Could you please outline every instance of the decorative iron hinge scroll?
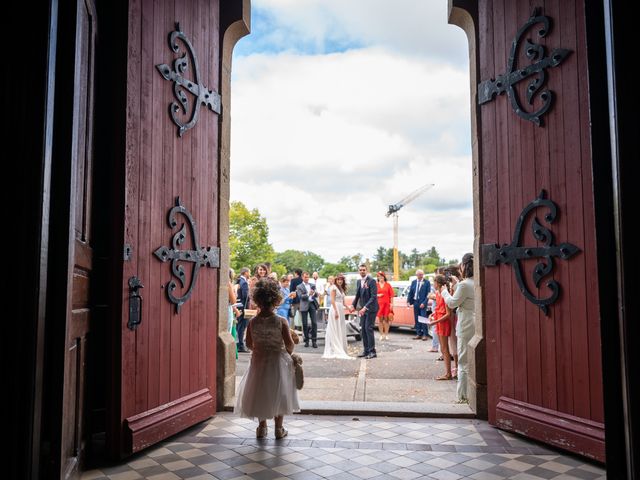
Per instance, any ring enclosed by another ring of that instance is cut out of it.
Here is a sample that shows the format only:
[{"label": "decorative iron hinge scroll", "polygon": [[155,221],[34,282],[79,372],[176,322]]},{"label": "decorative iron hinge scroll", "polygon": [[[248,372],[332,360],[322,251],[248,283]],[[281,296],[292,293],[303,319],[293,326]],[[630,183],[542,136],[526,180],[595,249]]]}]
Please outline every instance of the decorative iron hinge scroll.
[{"label": "decorative iron hinge scroll", "polygon": [[547,261],[536,263],[532,275],[535,286],[539,288],[542,278],[548,275],[552,272],[554,265],[553,257],[558,257],[564,260],[568,259],[580,250],[575,245],[568,243],[554,244],[553,232],[544,227],[535,216],[532,225],[533,236],[540,242],[544,242],[544,246],[528,247],[520,245],[522,228],[529,213],[538,208],[547,207],[548,211],[543,218],[550,224],[555,220],[558,210],[555,203],[546,198],[546,193],[543,189],[536,199],[527,205],[521,213],[518,219],[511,244],[506,244],[501,247],[496,244],[482,244],[481,249],[481,260],[483,266],[495,266],[502,263],[512,265],[519,288],[523,295],[531,302],[538,306],[547,316],[549,315],[548,306],[556,301],[559,295],[560,287],[559,283],[553,279],[546,282],[546,286],[552,291],[551,295],[546,298],[539,298],[532,294],[524,281],[520,261],[525,259],[542,258]]},{"label": "decorative iron hinge scroll", "polygon": [[[178,133],[180,137],[189,129],[193,128],[197,122],[200,106],[204,105],[217,114],[221,113],[221,99],[218,93],[205,87],[200,81],[199,66],[195,52],[191,43],[180,28],[180,24],[176,22],[176,30],[169,34],[169,45],[173,52],[179,53],[180,49],[177,39],[180,39],[185,44],[187,52],[173,61],[173,70],[166,64],[155,65],[157,69],[164,78],[174,83],[173,87],[174,95],[179,103],[173,101],[169,106],[169,110],[172,120],[178,127]],[[184,89],[196,97],[189,121],[183,124],[178,117],[178,113],[181,109],[183,115],[187,115],[188,99]],[[187,55],[188,54],[195,73],[195,82],[182,77],[188,68]]]},{"label": "decorative iron hinge scroll", "polygon": [[177,225],[177,215],[181,214],[187,219],[191,233],[194,250],[180,250],[179,246],[186,241],[186,225],[183,223],[179,231],[173,235],[172,248],[162,246],[154,252],[155,256],[163,262],[171,261],[171,268],[173,276],[178,278],[183,289],[186,283],[186,277],[184,267],[178,262],[188,262],[195,263],[188,289],[181,297],[174,294],[177,284],[175,280],[171,279],[166,289],[168,298],[174,305],[177,314],[181,306],[190,298],[196,283],[200,267],[219,267],[219,247],[199,247],[196,223],[191,214],[181,202],[180,197],[176,197],[176,205],[168,212],[168,224],[173,230]]},{"label": "decorative iron hinge scroll", "polygon": [[[546,69],[558,66],[572,51],[562,48],[557,48],[552,51],[550,56],[545,56],[545,47],[526,39],[524,45],[526,58],[536,62],[521,68],[517,64],[517,56],[524,34],[533,26],[537,24],[543,25],[536,32],[541,39],[549,33],[551,25],[550,17],[539,15],[539,8],[535,8],[530,18],[517,32],[512,44],[506,72],[495,79],[482,81],[478,86],[478,103],[481,105],[490,101],[496,96],[506,92],[511,104],[512,109],[523,119],[531,121],[537,125],[541,126],[541,117],[550,109],[553,99],[553,92],[547,89],[540,91],[546,81]],[[534,75],[536,76],[528,84],[526,94],[528,104],[533,105],[534,96],[539,93],[542,105],[539,109],[529,112],[523,109],[514,85]]]}]

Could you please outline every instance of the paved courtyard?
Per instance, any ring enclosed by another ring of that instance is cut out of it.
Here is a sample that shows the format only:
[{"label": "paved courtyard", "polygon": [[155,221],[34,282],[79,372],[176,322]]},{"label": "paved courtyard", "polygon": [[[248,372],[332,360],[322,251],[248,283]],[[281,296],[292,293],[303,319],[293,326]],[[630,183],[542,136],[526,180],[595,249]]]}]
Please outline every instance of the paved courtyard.
[{"label": "paved courtyard", "polygon": [[[456,380],[438,381],[434,378],[444,372],[443,361],[437,361],[439,353],[430,352],[431,341],[413,340],[414,332],[407,330],[400,329],[391,331],[390,340],[381,342],[376,329],[375,333],[378,358],[367,360],[355,358],[362,348],[362,343],[349,336],[348,349],[354,360],[322,359],[324,341],[320,333],[317,349],[303,347],[301,342],[294,350],[302,356],[305,376],[305,387],[299,392],[303,410],[324,411],[321,407],[328,408],[330,403],[341,402],[366,403],[371,411],[399,410],[440,413],[467,414],[471,411],[466,405],[455,405]],[[248,364],[251,354],[241,353],[237,362],[237,385]],[[385,409],[375,408],[375,404],[386,404]],[[226,406],[230,411],[233,400]]]},{"label": "paved courtyard", "polygon": [[567,480],[597,480],[607,478],[602,467],[493,428],[483,421],[467,419],[409,419],[374,417],[295,415],[284,418],[290,435],[282,440],[273,440],[273,427],[270,421],[268,440],[255,439],[255,422],[224,412],[117,465],[105,466],[83,473],[82,480],[131,480],[142,479],[163,480],[248,479],[267,480],[280,479],[311,480],[324,478],[334,480],[396,479],[400,480],[425,479],[449,480],[464,479],[487,480],[513,479],[518,480],[560,479]]}]

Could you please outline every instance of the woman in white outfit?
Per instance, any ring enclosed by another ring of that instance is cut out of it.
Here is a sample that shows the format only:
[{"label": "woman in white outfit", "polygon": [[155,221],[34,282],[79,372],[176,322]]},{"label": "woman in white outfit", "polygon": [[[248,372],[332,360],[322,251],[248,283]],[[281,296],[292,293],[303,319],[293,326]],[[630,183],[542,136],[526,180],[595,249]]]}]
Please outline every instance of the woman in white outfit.
[{"label": "woman in white outfit", "polygon": [[446,287],[442,287],[441,293],[448,307],[452,309],[457,307],[457,323],[456,328],[458,355],[458,372],[457,395],[459,403],[468,403],[467,387],[468,367],[468,345],[475,332],[474,286],[473,273],[473,253],[467,253],[463,257],[460,267],[460,270],[463,280],[459,282],[456,276],[451,277],[455,290],[452,296],[448,291]]},{"label": "woman in white outfit", "polygon": [[328,313],[327,326],[325,336],[325,346],[322,358],[331,359],[354,359],[347,354],[347,341],[345,319],[345,308],[347,307],[345,303],[346,281],[344,276],[341,274],[335,278],[335,284],[330,286],[328,293],[330,295],[331,305]]}]

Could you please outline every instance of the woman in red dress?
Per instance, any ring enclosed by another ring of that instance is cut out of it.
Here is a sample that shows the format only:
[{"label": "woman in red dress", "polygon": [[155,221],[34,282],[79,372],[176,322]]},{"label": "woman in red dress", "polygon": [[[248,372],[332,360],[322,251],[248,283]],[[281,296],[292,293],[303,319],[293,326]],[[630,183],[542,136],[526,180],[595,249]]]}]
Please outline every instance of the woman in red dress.
[{"label": "woman in red dress", "polygon": [[436,293],[436,303],[435,310],[430,316],[430,325],[436,325],[436,329],[440,342],[440,346],[445,366],[445,374],[436,377],[436,380],[448,380],[452,379],[451,362],[451,357],[449,349],[449,337],[451,334],[451,311],[445,302],[440,292],[443,286],[447,286],[447,281],[445,275],[436,275],[434,280]]},{"label": "woman in red dress", "polygon": [[379,309],[377,313],[378,324],[380,333],[380,340],[388,340],[388,336],[393,316],[393,298],[395,295],[393,288],[387,281],[386,274],[380,270],[377,274],[378,283],[377,284],[377,293]]}]

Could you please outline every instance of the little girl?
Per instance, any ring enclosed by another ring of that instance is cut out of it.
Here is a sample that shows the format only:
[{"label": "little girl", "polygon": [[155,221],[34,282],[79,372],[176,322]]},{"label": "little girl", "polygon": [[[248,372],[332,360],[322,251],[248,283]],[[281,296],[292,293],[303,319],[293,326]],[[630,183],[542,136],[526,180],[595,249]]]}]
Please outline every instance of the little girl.
[{"label": "little girl", "polygon": [[289,433],[283,426],[283,416],[300,410],[295,380],[295,371],[291,356],[294,346],[287,320],[273,313],[274,309],[282,300],[278,283],[269,278],[260,278],[256,283],[251,293],[251,297],[259,309],[259,313],[249,322],[246,334],[246,345],[252,352],[249,365],[239,384],[234,412],[245,418],[256,418],[260,421],[256,431],[256,438],[265,438],[268,432],[267,419],[273,417],[275,425],[275,439],[281,439]]},{"label": "little girl", "polygon": [[449,350],[449,345],[448,338],[451,334],[451,312],[440,292],[441,288],[447,284],[446,279],[444,275],[436,275],[434,280],[436,293],[436,304],[434,312],[430,316],[430,325],[436,325],[436,332],[439,338],[441,351],[445,366],[445,374],[437,377],[436,380],[447,380],[452,379],[451,364],[451,356]]}]

